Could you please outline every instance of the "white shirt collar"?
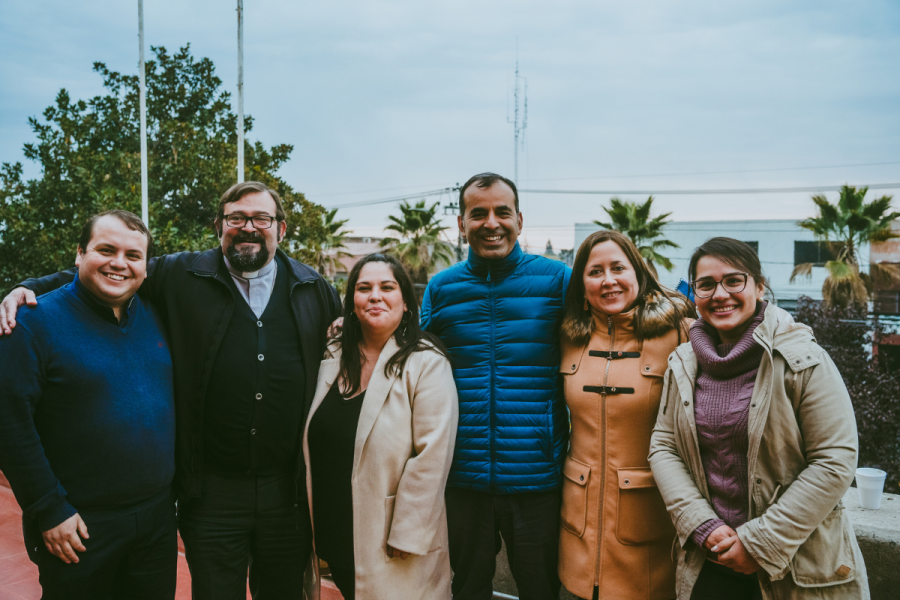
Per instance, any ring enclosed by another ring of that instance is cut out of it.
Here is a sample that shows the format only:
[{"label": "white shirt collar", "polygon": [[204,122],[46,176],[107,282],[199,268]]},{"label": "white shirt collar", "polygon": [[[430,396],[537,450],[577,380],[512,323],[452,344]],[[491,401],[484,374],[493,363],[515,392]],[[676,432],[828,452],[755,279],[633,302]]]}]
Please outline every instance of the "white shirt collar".
[{"label": "white shirt collar", "polygon": [[252,272],[242,272],[233,268],[228,259],[223,252],[223,257],[227,268],[232,275],[247,280],[255,279],[270,274],[276,267],[276,261],[274,255],[270,261],[259,270]]}]

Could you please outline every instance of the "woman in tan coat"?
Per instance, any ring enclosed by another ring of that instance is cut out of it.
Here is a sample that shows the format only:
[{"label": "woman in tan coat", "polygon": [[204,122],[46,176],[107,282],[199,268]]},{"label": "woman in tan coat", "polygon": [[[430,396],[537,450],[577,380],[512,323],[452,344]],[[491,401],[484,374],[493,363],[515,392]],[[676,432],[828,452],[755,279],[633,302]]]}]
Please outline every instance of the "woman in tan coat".
[{"label": "woman in tan coat", "polygon": [[578,250],[566,300],[566,311],[562,331],[563,358],[560,371],[565,375],[565,396],[572,422],[570,451],[565,460],[561,520],[559,575],[566,588],[584,599],[672,600],[675,596],[675,568],[669,553],[675,533],[647,462],[652,427],[655,422],[668,356],[685,337],[693,307],[683,296],[662,288],[630,239],[615,231],[600,231],[589,236]]},{"label": "woman in tan coat", "polygon": [[349,274],[341,338],[331,344],[319,371],[319,377],[303,440],[316,554],[328,563],[336,584],[346,600],[450,600],[451,590],[444,489],[453,453],[458,417],[458,400],[450,365],[438,341],[419,329],[414,284],[395,258],[377,253],[361,259]]},{"label": "woman in tan coat", "polygon": [[662,404],[651,442],[651,467],[678,533],[677,599],[682,600],[732,599],[763,600],[864,600],[870,598],[865,564],[841,499],[852,482],[857,463],[857,436],[853,407],[839,372],[807,326],[795,323],[788,313],[763,301],[766,285],[756,252],[743,242],[728,238],[711,238],[695,251],[688,268],[701,318],[690,327],[690,342],[679,347],[670,358]]}]

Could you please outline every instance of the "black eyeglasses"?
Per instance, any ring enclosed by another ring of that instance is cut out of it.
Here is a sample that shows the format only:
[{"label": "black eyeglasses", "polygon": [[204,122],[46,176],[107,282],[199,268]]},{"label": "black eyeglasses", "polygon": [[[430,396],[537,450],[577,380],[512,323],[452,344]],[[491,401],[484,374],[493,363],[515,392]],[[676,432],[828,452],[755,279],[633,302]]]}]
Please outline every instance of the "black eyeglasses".
[{"label": "black eyeglasses", "polygon": [[724,290],[729,293],[734,294],[742,292],[746,286],[748,278],[748,274],[742,273],[733,273],[725,276],[722,280],[718,281],[711,278],[705,278],[691,282],[690,286],[696,297],[703,298],[708,298],[714,295],[719,284],[721,284]]},{"label": "black eyeglasses", "polygon": [[251,221],[253,225],[256,229],[269,229],[277,218],[267,215],[257,215],[248,217],[248,216],[236,213],[232,213],[224,216],[224,221],[228,226],[237,228],[244,227],[247,222]]}]

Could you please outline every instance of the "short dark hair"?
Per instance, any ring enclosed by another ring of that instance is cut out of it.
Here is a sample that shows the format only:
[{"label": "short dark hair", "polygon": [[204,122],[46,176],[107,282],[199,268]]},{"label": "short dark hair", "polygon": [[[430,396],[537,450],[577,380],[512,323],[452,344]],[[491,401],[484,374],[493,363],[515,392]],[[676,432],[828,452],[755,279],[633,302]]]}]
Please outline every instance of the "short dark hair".
[{"label": "short dark hair", "polygon": [[147,239],[147,250],[144,258],[148,260],[153,256],[153,238],[151,233],[145,224],[138,216],[131,212],[119,209],[113,209],[96,214],[89,218],[82,228],[77,246],[84,252],[92,238],[94,226],[97,220],[106,216],[112,216],[117,218],[125,224],[131,231],[138,231],[144,234]]},{"label": "short dark hair", "polygon": [[693,282],[696,278],[697,267],[699,260],[705,256],[711,256],[735,268],[743,270],[753,278],[755,282],[763,284],[765,288],[769,290],[768,282],[762,272],[761,263],[755,250],[748,244],[742,241],[727,237],[715,237],[709,239],[695,250],[690,260],[688,272],[690,281]]},{"label": "short dark hair", "polygon": [[246,195],[259,192],[267,192],[273,199],[276,205],[275,218],[279,221],[285,221],[285,212],[283,206],[282,200],[278,192],[261,182],[255,181],[247,181],[232,186],[224,192],[219,201],[215,221],[216,228],[218,233],[218,227],[224,217],[224,208],[226,204],[237,202]]},{"label": "short dark hair", "polygon": [[503,182],[511,188],[514,194],[515,200],[515,210],[517,214],[520,209],[518,192],[515,183],[511,180],[498,174],[490,172],[485,172],[473,176],[460,188],[459,197],[459,206],[461,215],[465,215],[465,204],[464,195],[467,189],[473,184],[480,188],[489,188],[498,181]]}]

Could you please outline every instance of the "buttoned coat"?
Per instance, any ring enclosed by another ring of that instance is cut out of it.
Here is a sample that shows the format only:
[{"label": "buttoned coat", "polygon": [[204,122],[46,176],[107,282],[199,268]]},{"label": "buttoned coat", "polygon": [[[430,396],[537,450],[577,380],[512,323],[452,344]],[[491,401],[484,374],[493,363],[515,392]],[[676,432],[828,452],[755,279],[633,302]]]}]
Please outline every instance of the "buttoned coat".
[{"label": "buttoned coat", "polygon": [[[356,575],[355,594],[361,600],[393,600],[450,599],[450,567],[444,490],[453,454],[458,417],[458,400],[449,360],[433,350],[416,351],[410,355],[401,373],[385,374],[385,365],[399,348],[392,337],[381,352],[364,397],[357,428],[351,482],[352,492],[354,555]],[[337,345],[331,345],[320,365],[316,390],[304,433],[303,443],[310,510],[314,512],[308,438],[309,422],[339,375],[341,353]],[[407,559],[391,558],[387,555],[386,544],[411,554]]]},{"label": "buttoned coat", "polygon": [[[680,332],[663,323],[668,315],[659,315],[652,326],[660,332],[652,338],[638,341],[634,328],[636,308],[616,316],[594,312],[592,337],[584,344],[563,343],[563,358],[560,370],[565,379],[564,392],[572,423],[569,451],[564,464],[563,499],[561,515],[559,575],[566,589],[583,598],[593,598],[593,587],[599,586],[599,599],[670,600],[674,596],[675,568],[669,553],[675,533],[647,461],[651,432],[656,420],[668,356],[686,336],[690,320],[685,320]],[[675,310],[669,301],[668,311]]]},{"label": "buttoned coat", "polygon": [[[770,304],[752,337],[765,349],[750,400],[748,430],[749,521],[736,529],[741,542],[760,567],[758,573],[764,600],[803,599],[851,599],[870,598],[866,570],[850,521],[841,501],[855,474],[858,450],[854,411],[842,379],[829,354],[816,344],[810,327],[795,323],[788,313]],[[651,442],[650,465],[679,537],[672,550],[677,556],[677,598],[688,600],[708,552],[692,542],[691,535],[700,524],[718,517],[713,509],[701,460],[694,416],[694,386],[698,371],[697,360],[690,343],[685,343],[670,356],[661,406]]]}]

